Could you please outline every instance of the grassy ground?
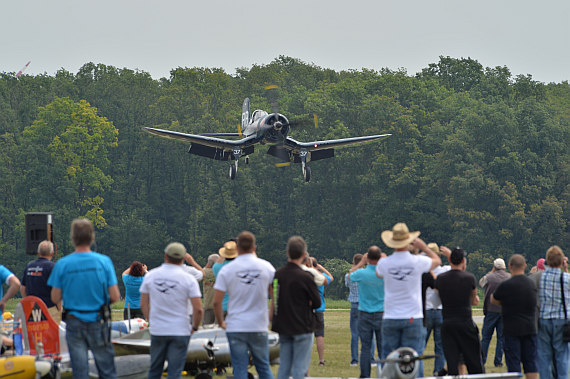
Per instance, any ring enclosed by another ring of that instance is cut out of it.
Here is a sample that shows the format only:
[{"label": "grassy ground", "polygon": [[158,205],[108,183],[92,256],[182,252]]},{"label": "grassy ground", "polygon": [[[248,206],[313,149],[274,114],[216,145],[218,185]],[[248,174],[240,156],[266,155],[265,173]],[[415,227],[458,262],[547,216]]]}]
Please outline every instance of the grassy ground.
[{"label": "grassy ground", "polygon": [[[311,363],[309,371],[310,376],[319,377],[359,377],[359,367],[350,367],[350,358],[349,302],[342,300],[327,300],[327,310],[325,313],[325,359],[326,365],[323,367],[318,365],[319,361],[316,349],[316,345],[314,345]],[[486,372],[506,372],[506,368],[495,368],[493,364],[494,351],[496,343],[494,336],[489,349],[489,358],[486,367]],[[122,320],[122,304],[115,304],[113,307],[113,320]],[[425,374],[430,374],[433,370],[433,360],[425,360]],[[433,339],[431,339],[426,348],[425,354],[433,354]],[[13,311],[17,302],[14,298],[7,304],[7,310]],[[474,309],[473,314],[481,316],[483,312],[479,309]],[[278,366],[273,366],[272,369],[276,376]],[[479,322],[479,330],[482,326]],[[255,372],[254,367],[250,371]],[[374,369],[371,374],[374,375]]]}]

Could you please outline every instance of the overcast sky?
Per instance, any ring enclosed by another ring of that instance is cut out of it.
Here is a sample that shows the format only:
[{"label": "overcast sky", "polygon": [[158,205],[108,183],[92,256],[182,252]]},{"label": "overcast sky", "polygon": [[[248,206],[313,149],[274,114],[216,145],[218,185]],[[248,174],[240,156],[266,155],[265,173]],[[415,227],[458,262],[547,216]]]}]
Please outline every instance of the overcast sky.
[{"label": "overcast sky", "polygon": [[61,67],[75,74],[84,63],[92,62],[149,72],[154,78],[169,77],[170,70],[177,67],[220,67],[232,75],[236,68],[269,63],[280,55],[290,56],[321,67],[338,70],[367,68],[377,70],[382,68],[405,69],[410,76],[438,60],[439,56],[470,57],[480,62],[484,67],[507,66],[513,75],[530,74],[536,80],[544,82],[559,82],[570,79],[570,0],[489,0],[475,1],[453,0],[377,0],[371,1],[349,0],[239,0],[137,0],[23,0],[2,1],[0,72],[17,72],[28,60],[32,61],[26,72],[31,75],[46,73],[53,76]]}]

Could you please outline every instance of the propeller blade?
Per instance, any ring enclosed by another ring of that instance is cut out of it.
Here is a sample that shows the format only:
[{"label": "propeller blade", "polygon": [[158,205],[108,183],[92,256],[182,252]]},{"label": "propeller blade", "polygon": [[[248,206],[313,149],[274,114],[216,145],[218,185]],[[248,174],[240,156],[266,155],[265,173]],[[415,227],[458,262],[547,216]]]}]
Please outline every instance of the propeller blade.
[{"label": "propeller blade", "polygon": [[271,102],[272,106],[272,109],[273,113],[278,114],[279,112],[278,99],[278,95],[277,90],[278,86],[276,85],[268,85],[264,88],[269,91],[268,97]]},{"label": "propeller blade", "polygon": [[278,167],[283,167],[290,166],[291,162],[283,162],[281,163],[276,163],[275,166]]},{"label": "propeller blade", "polygon": [[240,138],[243,138],[241,127],[241,124],[238,123],[238,133]]},{"label": "propeller blade", "polygon": [[314,122],[315,126],[315,128],[318,128],[318,118],[316,113],[313,113]]}]

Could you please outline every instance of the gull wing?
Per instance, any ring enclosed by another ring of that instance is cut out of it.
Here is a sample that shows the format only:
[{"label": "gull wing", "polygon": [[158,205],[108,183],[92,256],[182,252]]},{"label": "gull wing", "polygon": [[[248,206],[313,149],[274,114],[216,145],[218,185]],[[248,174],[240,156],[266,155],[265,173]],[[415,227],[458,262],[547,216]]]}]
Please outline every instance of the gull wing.
[{"label": "gull wing", "polygon": [[331,149],[339,147],[343,147],[352,145],[375,141],[389,137],[392,134],[385,134],[381,135],[377,135],[346,138],[340,139],[328,140],[305,142],[300,142],[288,137],[285,142],[284,147],[295,152],[300,151],[300,149],[305,149],[308,151],[315,151],[327,149]]},{"label": "gull wing", "polygon": [[255,139],[254,135],[237,140],[229,140],[203,135],[189,134],[167,130],[147,127],[144,128],[144,130],[148,133],[163,137],[197,144],[220,149],[231,150],[236,147],[240,147],[242,148],[247,147],[253,144]]}]

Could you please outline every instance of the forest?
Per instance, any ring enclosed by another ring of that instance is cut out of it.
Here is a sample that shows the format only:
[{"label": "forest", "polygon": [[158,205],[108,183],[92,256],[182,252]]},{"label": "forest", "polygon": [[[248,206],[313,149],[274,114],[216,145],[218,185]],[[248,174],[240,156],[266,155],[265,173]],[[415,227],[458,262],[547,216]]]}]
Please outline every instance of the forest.
[{"label": "forest", "polygon": [[[200,264],[242,230],[250,230],[257,236],[257,254],[277,267],[284,263],[287,237],[298,234],[306,239],[310,253],[332,272],[336,280],[327,291],[329,297],[345,298],[343,277],[353,256],[376,244],[389,253],[379,234],[401,220],[428,242],[464,247],[468,252],[468,269],[478,277],[491,270],[493,259],[519,253],[526,257],[530,267],[553,244],[570,249],[570,87],[567,81],[547,84],[533,80],[532,74],[513,76],[507,67],[484,67],[476,59],[444,57],[412,76],[403,69],[334,71],[282,55],[270,63],[237,69],[233,75],[216,68],[174,68],[169,78],[153,79],[149,73],[87,62],[75,74],[62,69],[54,75],[20,76],[0,72],[0,262],[19,276],[32,256],[25,254],[25,213],[30,212],[53,212],[58,258],[74,251],[69,240],[69,223],[76,217],[89,217],[97,228],[95,250],[112,257],[118,276],[134,259],[156,268],[163,260],[163,249],[169,241],[181,241]],[[252,109],[272,110],[265,85],[278,85],[280,112],[289,117],[317,113],[319,128],[294,128],[289,135],[299,141],[305,141],[387,133],[393,134],[382,142],[335,150],[335,158],[313,162],[311,182],[304,182],[299,164],[276,168],[277,159],[264,153],[268,147],[259,145],[246,166],[242,159],[236,180],[228,179],[229,163],[186,154],[190,145],[153,136],[141,129],[150,126],[190,133],[237,132],[243,99],[249,96]]]}]

